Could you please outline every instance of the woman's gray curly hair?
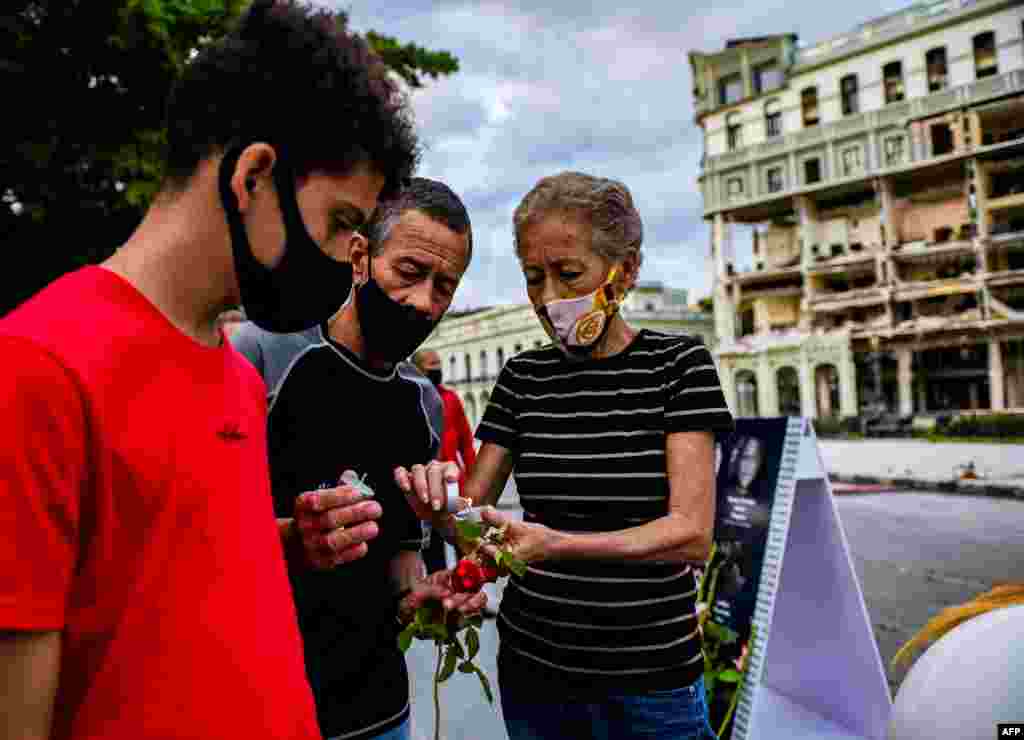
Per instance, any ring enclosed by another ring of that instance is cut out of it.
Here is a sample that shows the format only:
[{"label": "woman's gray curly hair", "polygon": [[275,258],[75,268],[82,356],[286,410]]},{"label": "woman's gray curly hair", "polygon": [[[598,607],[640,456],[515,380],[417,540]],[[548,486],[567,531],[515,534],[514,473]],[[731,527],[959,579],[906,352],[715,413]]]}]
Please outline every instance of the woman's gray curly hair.
[{"label": "woman's gray curly hair", "polygon": [[615,264],[632,254],[636,256],[638,268],[642,261],[641,247],[643,234],[642,222],[629,190],[622,182],[572,171],[567,171],[541,179],[523,199],[514,212],[516,251],[520,251],[523,234],[527,226],[552,213],[563,213],[581,217],[592,229],[591,249]]}]

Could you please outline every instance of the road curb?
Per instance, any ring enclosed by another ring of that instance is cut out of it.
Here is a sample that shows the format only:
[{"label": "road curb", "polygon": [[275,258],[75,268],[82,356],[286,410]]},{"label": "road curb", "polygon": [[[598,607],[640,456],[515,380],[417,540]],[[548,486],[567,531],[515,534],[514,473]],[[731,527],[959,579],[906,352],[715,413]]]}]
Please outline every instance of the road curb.
[{"label": "road curb", "polygon": [[[830,474],[829,478],[832,482],[859,485],[875,485],[890,486],[895,489],[920,491],[925,490],[955,495],[971,495],[1024,501],[1024,486],[1015,486],[996,483],[988,483],[981,479],[937,481],[913,478],[897,477],[888,478],[875,476]],[[857,495],[856,491],[843,492],[843,495]]]}]

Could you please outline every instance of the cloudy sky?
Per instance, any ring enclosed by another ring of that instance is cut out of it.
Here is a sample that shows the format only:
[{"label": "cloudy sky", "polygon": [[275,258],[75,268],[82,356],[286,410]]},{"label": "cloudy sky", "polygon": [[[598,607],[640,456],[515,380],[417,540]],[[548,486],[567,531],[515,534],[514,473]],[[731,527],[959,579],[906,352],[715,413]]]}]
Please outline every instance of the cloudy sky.
[{"label": "cloudy sky", "polygon": [[453,309],[525,301],[524,285],[512,248],[511,216],[517,203],[539,178],[568,168],[623,180],[633,193],[645,226],[643,278],[690,290],[690,302],[710,293],[708,225],[701,219],[701,203],[696,180],[702,148],[700,129],[694,124],[688,51],[722,49],[728,38],[797,32],[802,42],[813,43],[905,6],[905,0],[870,0],[836,3],[825,0],[700,0],[627,4],[570,0],[526,0],[515,2],[317,0],[318,4],[348,9],[353,30],[374,30],[433,49],[449,50],[458,57],[461,69],[456,75],[429,83],[428,88],[412,95],[416,118],[426,150],[419,174],[447,182],[466,202],[473,223],[475,242],[473,262],[458,290]]}]

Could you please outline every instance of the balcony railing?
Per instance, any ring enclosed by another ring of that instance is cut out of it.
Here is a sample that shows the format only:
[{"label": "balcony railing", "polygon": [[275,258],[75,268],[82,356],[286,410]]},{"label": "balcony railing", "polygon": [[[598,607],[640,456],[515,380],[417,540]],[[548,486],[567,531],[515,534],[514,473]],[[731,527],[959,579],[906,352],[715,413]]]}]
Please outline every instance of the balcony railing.
[{"label": "balcony railing", "polygon": [[472,383],[476,383],[489,382],[495,379],[497,376],[487,375],[478,375],[467,381],[467,382]]},{"label": "balcony railing", "polygon": [[459,387],[482,383],[490,383],[497,380],[497,375],[480,375],[470,378],[462,378],[448,381],[447,379],[445,383],[452,386]]},{"label": "balcony railing", "polygon": [[759,287],[755,286],[744,289],[742,293],[744,300],[750,300],[764,298],[800,297],[803,293],[803,287],[799,285],[792,285],[790,286],[766,287]]},{"label": "balcony railing", "polygon": [[866,250],[859,252],[833,257],[818,256],[817,260],[808,266],[808,273],[815,275],[826,275],[841,272],[849,272],[853,268],[861,271],[870,270],[877,257],[877,250]]},{"label": "balcony railing", "polygon": [[952,242],[936,243],[929,243],[919,246],[899,248],[891,252],[894,260],[904,262],[930,262],[939,257],[963,255],[975,251],[974,243],[970,241],[960,240]]},{"label": "balcony railing", "polygon": [[1009,72],[922,97],[888,105],[878,110],[851,115],[831,123],[818,125],[735,151],[704,158],[704,173],[709,174],[803,148],[813,143],[844,138],[860,133],[934,115],[948,110],[971,106],[993,98],[1024,90],[1024,70],[1014,70]]},{"label": "balcony railing", "polygon": [[988,240],[991,246],[1001,246],[1012,247],[1017,246],[1024,241],[1024,230],[1010,230],[1008,226],[1005,231],[995,232],[991,233]]},{"label": "balcony railing", "polygon": [[959,276],[961,277],[908,282],[897,281],[894,296],[896,300],[916,300],[927,298],[969,293],[975,292],[979,287],[978,278],[973,274]]},{"label": "balcony railing", "polygon": [[995,287],[1000,287],[1008,285],[1013,285],[1024,284],[1024,269],[1010,269],[985,274],[984,280],[987,285]]},{"label": "balcony railing", "polygon": [[774,267],[762,269],[754,269],[736,273],[731,277],[741,284],[745,284],[775,280],[790,278],[801,274],[801,266],[799,264],[791,266],[778,268]]},{"label": "balcony railing", "polygon": [[842,310],[848,307],[870,305],[882,302],[887,299],[887,290],[879,286],[873,286],[864,288],[854,289],[832,293],[817,293],[810,297],[808,304],[814,311],[829,311]]}]

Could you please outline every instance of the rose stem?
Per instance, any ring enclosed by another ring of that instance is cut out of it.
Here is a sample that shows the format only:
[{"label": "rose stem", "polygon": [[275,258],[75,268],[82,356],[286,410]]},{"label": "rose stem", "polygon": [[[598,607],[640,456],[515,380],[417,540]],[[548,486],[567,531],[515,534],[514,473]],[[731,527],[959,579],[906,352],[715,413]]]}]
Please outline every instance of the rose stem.
[{"label": "rose stem", "polygon": [[435,725],[434,740],[440,740],[440,735],[441,713],[439,697],[439,679],[442,666],[442,661],[443,645],[439,642],[437,645],[437,661],[434,678],[433,694],[435,715]]}]

